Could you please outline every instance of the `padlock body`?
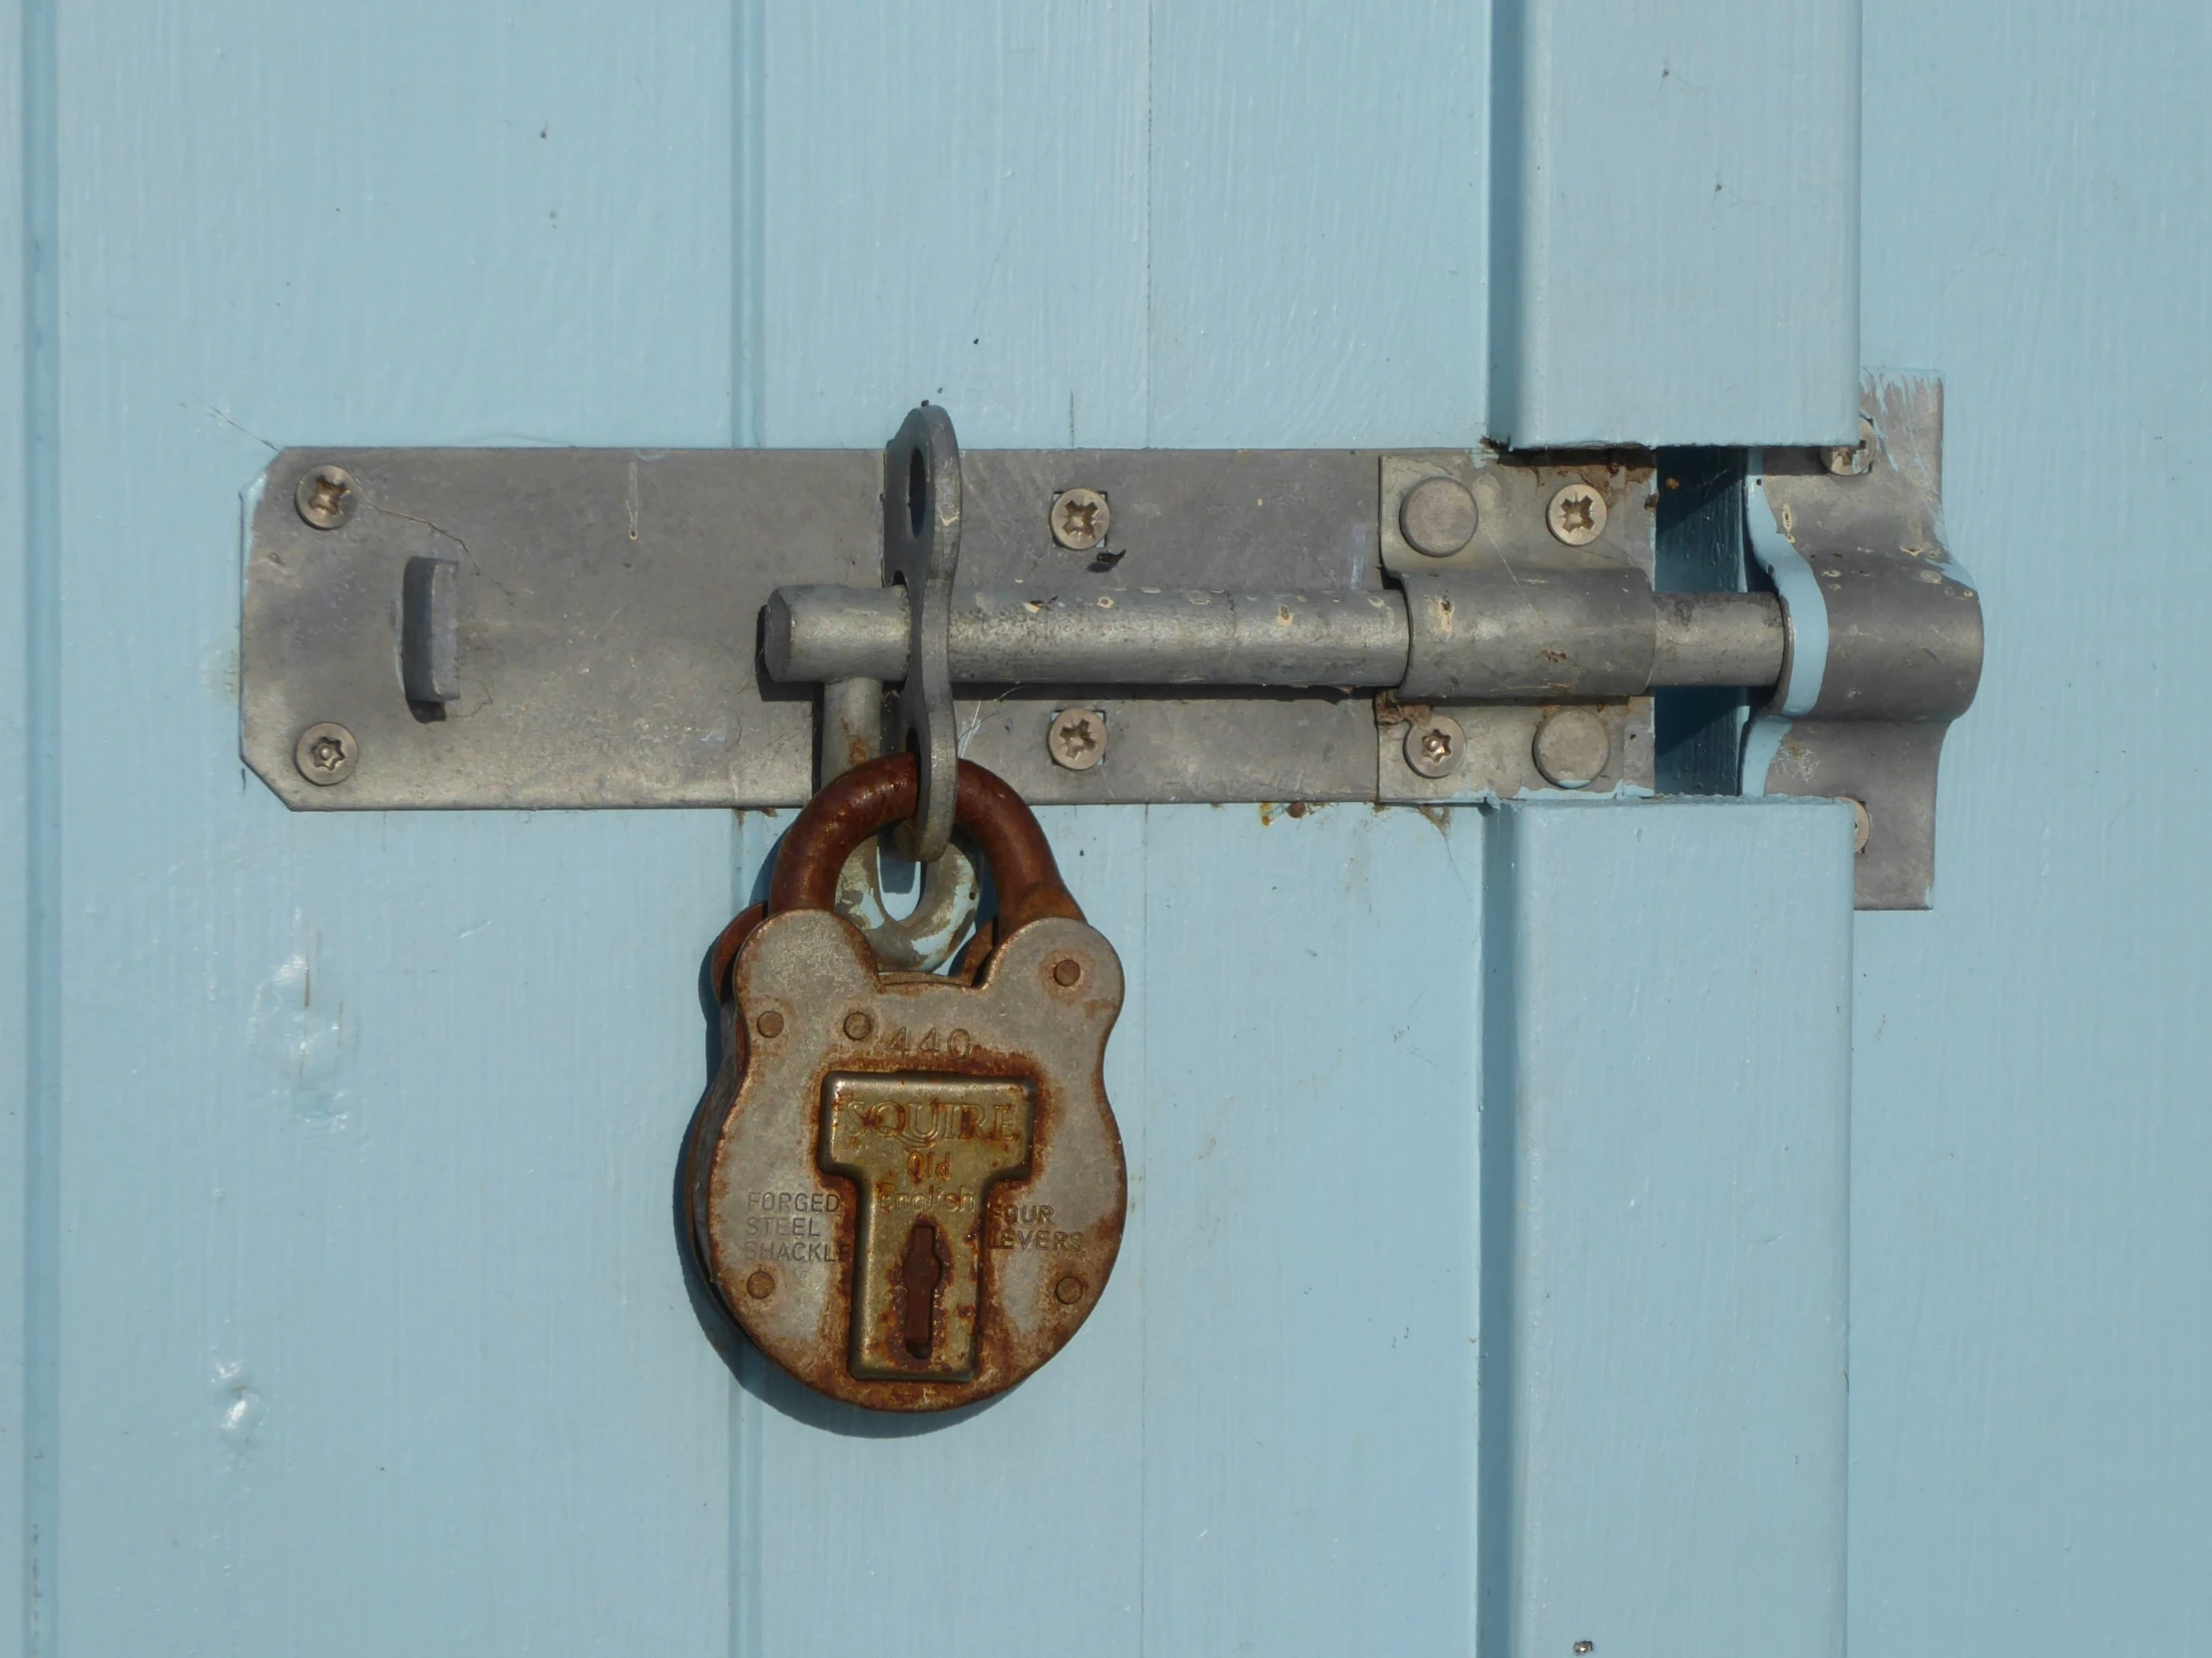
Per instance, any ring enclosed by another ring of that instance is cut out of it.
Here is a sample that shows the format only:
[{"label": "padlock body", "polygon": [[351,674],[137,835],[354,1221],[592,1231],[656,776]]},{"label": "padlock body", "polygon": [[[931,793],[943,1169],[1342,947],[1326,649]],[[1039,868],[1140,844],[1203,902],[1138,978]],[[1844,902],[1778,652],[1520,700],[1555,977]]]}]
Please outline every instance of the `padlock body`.
[{"label": "padlock body", "polygon": [[881,975],[859,934],[828,911],[800,910],[766,919],[744,940],[730,971],[723,1071],[700,1114],[691,1154],[692,1220],[699,1256],[720,1300],[754,1343],[787,1372],[826,1395],[876,1409],[933,1412],[979,1401],[1017,1383],[1061,1349],[1097,1305],[1117,1253],[1126,1207],[1125,1161],[1103,1081],[1104,1048],[1123,999],[1120,966],[1111,946],[1086,923],[1055,917],[1030,922],[1001,943],[977,984],[918,974]]}]

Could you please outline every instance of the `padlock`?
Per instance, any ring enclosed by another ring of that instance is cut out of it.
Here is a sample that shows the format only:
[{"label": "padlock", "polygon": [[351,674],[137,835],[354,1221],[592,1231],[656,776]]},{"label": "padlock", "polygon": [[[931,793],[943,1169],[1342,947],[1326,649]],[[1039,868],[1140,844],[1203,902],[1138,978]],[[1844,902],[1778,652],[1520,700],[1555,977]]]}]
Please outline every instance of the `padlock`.
[{"label": "padlock", "polygon": [[800,813],[779,852],[766,903],[738,915],[714,947],[708,973],[721,1007],[722,1063],[685,1148],[693,1243],[705,1278],[754,1345],[798,1380],[841,1401],[888,1411],[936,1411],[974,1403],[1012,1387],[1060,1351],[1099,1303],[1117,1253],[1126,1207],[1125,1159],[1104,1085],[1104,1050],[1123,1000],[1119,959],[1068,895],[1037,819],[1006,782],[967,761],[959,765],[955,823],[983,850],[1000,903],[953,976],[882,970],[859,931],[832,911],[837,876],[857,843],[916,809],[916,763],[900,753],[864,764],[827,784]]}]

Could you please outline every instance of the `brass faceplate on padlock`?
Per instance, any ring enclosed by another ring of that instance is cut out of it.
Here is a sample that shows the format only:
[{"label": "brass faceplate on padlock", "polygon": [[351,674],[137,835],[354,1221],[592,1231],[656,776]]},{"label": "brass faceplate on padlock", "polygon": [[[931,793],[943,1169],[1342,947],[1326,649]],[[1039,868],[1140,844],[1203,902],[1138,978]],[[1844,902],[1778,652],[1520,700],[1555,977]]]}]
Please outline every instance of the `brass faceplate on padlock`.
[{"label": "brass faceplate on padlock", "polygon": [[938,1411],[983,1400],[1021,1381],[1060,1350],[1096,1306],[1116,1256],[1126,1208],[1124,1156],[1104,1088],[1103,1054],[1124,993],[1117,956],[1088,924],[1053,916],[1019,927],[994,953],[979,984],[920,974],[880,974],[858,933],[827,911],[796,911],[766,919],[745,940],[732,967],[724,1037],[742,1043],[743,1065],[727,1067],[703,1111],[693,1172],[694,1227],[708,1274],[727,1309],[766,1355],[810,1387],[850,1403],[892,1411]]}]

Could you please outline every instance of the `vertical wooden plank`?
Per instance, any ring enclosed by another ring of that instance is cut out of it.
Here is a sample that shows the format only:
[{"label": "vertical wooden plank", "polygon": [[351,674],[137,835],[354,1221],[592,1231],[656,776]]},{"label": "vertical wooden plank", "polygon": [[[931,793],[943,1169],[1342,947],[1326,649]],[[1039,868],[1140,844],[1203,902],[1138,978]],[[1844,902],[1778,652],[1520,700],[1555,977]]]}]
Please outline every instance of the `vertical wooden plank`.
[{"label": "vertical wooden plank", "polygon": [[1486,875],[1486,1062],[1483,1114],[1483,1651],[1505,1658],[1550,1658],[1579,1649],[1674,1658],[1753,1650],[1783,1658],[1841,1658],[1844,1634],[1846,1245],[1852,877],[1849,815],[1835,802],[1671,802],[1632,807],[1518,806],[1498,814]]},{"label": "vertical wooden plank", "polygon": [[[739,1426],[741,1573],[755,1595],[738,1619],[740,1653],[789,1651],[850,1629],[927,1628],[956,1645],[1014,1626],[1058,1653],[1182,1653],[1356,1645],[1364,1632],[1432,1650],[1466,1650],[1472,1638],[1475,1445],[1475,1072],[1481,818],[1327,808],[1294,819],[1275,809],[1109,808],[1043,813],[1074,890],[1122,955],[1131,995],[1107,1057],[1107,1079],[1131,1167],[1130,1228],[1109,1294],[1070,1351],[999,1403],[950,1421],[907,1423],[827,1405],[753,1362]],[[988,1538],[988,1568],[947,1575],[940,1538]],[[1252,955],[1258,933],[1280,941],[1264,961]],[[748,838],[765,855],[773,824]]]},{"label": "vertical wooden plank", "polygon": [[1924,1658],[1971,1649],[2042,1658],[2097,1652],[2212,1651],[2212,1241],[2204,1200],[2212,1184],[2212,949],[2204,827],[2212,811],[2200,689],[2212,605],[2203,570],[2203,505],[2212,490],[2212,170],[2206,169],[2201,88],[2212,78],[2212,10],[2165,4],[2128,18],[2078,4],[1927,6],[1879,0],[1867,13],[1866,315],[1868,361],[1938,365],[1946,382],[1946,535],[1990,597],[1989,657],[1979,699],[1945,744],[1935,910],[1860,918],[1853,1192],[1852,1641],[1855,1652]]},{"label": "vertical wooden plank", "polygon": [[1059,809],[1040,814],[1073,892],[1121,958],[1129,990],[1105,1075],[1132,1173],[1129,1227],[1113,1279],[1093,1318],[1054,1362],[1009,1394],[973,1410],[924,1419],[895,1418],[826,1402],[750,1355],[741,1370],[740,1451],[753,1450],[752,1470],[739,1466],[738,1521],[751,1604],[740,1605],[734,1650],[742,1655],[833,1649],[885,1637],[950,1651],[1014,1637],[1075,1658],[1123,1654],[1139,1646],[1145,1399],[1143,1311],[1150,1268],[1143,1176],[1150,1123],[1143,1055],[1153,1005],[1151,958],[1145,933],[1147,843],[1143,808]]},{"label": "vertical wooden plank", "polygon": [[32,1045],[34,1023],[46,1023],[44,1001],[34,1016],[34,987],[45,989],[34,949],[32,825],[43,799],[33,768],[32,640],[46,573],[34,584],[31,432],[38,407],[32,364],[36,322],[32,293],[39,252],[30,211],[34,176],[44,185],[52,158],[49,98],[29,96],[45,59],[36,36],[43,24],[20,0],[0,2],[0,103],[7,139],[0,147],[0,1650],[36,1651],[29,1592],[34,1578],[31,1511],[33,1361],[44,1357],[33,1337],[29,1268],[34,1236],[50,1213],[32,1179],[33,1114],[44,1054]]},{"label": "vertical wooden plank", "polygon": [[[1143,9],[1081,0],[928,8],[845,0],[769,14],[765,28],[760,433],[771,444],[880,446],[917,399],[944,404],[968,445],[1129,445],[1143,442],[1146,39]],[[1031,1640],[1072,1655],[1134,1649],[1140,1602],[1143,1237],[1134,1218],[1112,1287],[1068,1352],[1008,1397],[950,1421],[905,1422],[828,1406],[751,1357],[744,1362],[733,1424],[737,1570],[732,1650],[755,1657],[898,1637],[936,1646]],[[1106,1072],[1133,1166],[1141,1167],[1145,1123],[1138,1044],[1146,1019],[1144,817],[1134,809],[1044,814],[1071,888],[1122,957],[1131,991]],[[779,820],[747,818],[745,879],[755,880]]]},{"label": "vertical wooden plank", "polygon": [[54,1652],[59,1601],[60,1328],[58,1261],[60,1230],[59,1149],[61,1046],[61,756],[59,473],[60,367],[59,175],[55,7],[30,0],[12,18],[20,118],[11,200],[20,257],[14,264],[14,438],[9,447],[20,514],[13,528],[22,632],[11,687],[22,787],[7,818],[23,895],[9,1006],[19,1020],[21,1092],[9,1139],[7,1174],[20,1177],[21,1227],[14,1237],[15,1343],[19,1366],[12,1368],[19,1438],[12,1447],[11,1530],[20,1550],[8,1597],[26,1655]]},{"label": "vertical wooden plank", "polygon": [[1677,0],[1630,6],[1611,0],[1498,0],[1492,150],[1495,207],[1490,369],[1492,434],[1524,448],[1618,443],[1739,446],[1855,441],[1859,393],[1858,203],[1859,0],[1801,0],[1783,9],[1755,0]]},{"label": "vertical wooden plank", "polygon": [[1151,404],[1147,441],[1162,446],[1472,444],[1485,423],[1489,0],[1413,0],[1383,9],[1307,0],[1222,4],[1220,0],[1157,0],[1152,4],[1149,324]]},{"label": "vertical wooden plank", "polygon": [[1472,1651],[1476,1342],[1475,1119],[1482,816],[1470,811],[1429,816],[1339,805],[1296,818],[1262,808],[1152,810],[1143,1069],[1146,1118],[1144,1330],[1144,1641],[1146,1653]]},{"label": "vertical wooden plank", "polygon": [[731,419],[728,9],[408,4],[337,13],[228,1],[60,18],[63,426],[60,441],[61,870],[59,1229],[62,1638],[70,1652],[384,1653],[419,1649],[708,1651],[726,1640],[726,1374],[698,1333],[677,1269],[670,1187],[679,1134],[702,1081],[698,958],[729,901],[729,821],[711,814],[291,816],[237,762],[235,668],[240,493],[278,442],[723,442]]},{"label": "vertical wooden plank", "polygon": [[962,441],[974,446],[1131,446],[1143,443],[1146,40],[1144,9],[1094,0],[994,0],[948,8],[834,0],[773,15],[767,25],[763,437],[772,444],[880,447],[912,404],[929,399],[952,410]]},{"label": "vertical wooden plank", "polygon": [[[1153,961],[1177,982],[1152,991],[1151,1255],[1147,1336],[1146,1650],[1469,1650],[1472,1643],[1472,1141],[1478,819],[1331,810],[1269,826],[1235,809],[1154,814]],[[1444,0],[1390,13],[1319,6],[1154,5],[1150,441],[1161,444],[1468,443],[1485,422],[1488,5]]]}]

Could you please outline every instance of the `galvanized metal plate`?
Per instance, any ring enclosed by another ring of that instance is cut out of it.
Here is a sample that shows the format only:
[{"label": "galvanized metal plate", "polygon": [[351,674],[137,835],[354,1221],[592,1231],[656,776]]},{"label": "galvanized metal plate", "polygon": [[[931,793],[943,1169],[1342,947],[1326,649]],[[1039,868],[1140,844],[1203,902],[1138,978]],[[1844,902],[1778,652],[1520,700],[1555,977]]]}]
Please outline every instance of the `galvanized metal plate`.
[{"label": "galvanized metal plate", "polygon": [[[689,806],[796,803],[811,791],[812,691],[773,684],[756,666],[757,616],[771,589],[797,571],[823,582],[877,582],[879,456],[872,452],[486,450],[286,450],[268,469],[250,518],[241,654],[244,759],[294,808]],[[457,562],[457,701],[430,714],[406,698],[399,627],[406,563],[425,554]],[[344,468],[360,498],[336,529],[312,528],[294,503],[296,480],[329,463]],[[300,732],[322,722],[350,731],[358,752],[342,781],[311,783],[293,757]]]},{"label": "galvanized metal plate", "polygon": [[[758,614],[775,587],[813,582],[873,586],[880,580],[881,457],[879,451],[290,449],[263,477],[249,517],[241,659],[244,759],[295,809],[778,806],[801,803],[813,786],[812,686],[776,684],[758,665]],[[1089,585],[1106,594],[1145,585],[1379,591],[1378,453],[1357,451],[966,451],[959,588]],[[1041,801],[1370,797],[1375,785],[1364,699],[1120,697],[1113,755],[1090,774],[1059,769],[1022,734],[1029,712],[1061,694],[1031,686],[1011,697],[963,703],[964,750]],[[452,704],[410,703],[400,644],[407,563],[425,556],[455,563]],[[1078,553],[1052,539],[1049,506],[1068,488],[1098,489],[1112,509],[1106,545]],[[350,476],[350,492],[331,529],[311,526],[297,500],[303,479],[333,466]],[[294,756],[303,731],[327,723],[351,738],[348,763],[313,780]]]},{"label": "galvanized metal plate", "polygon": [[[814,687],[773,681],[760,663],[760,613],[774,589],[827,583],[874,589],[883,578],[881,452],[483,450],[286,450],[265,474],[250,512],[241,656],[243,755],[270,787],[296,809],[797,805],[814,785]],[[1640,452],[1499,456],[1462,451],[967,451],[956,597],[992,589],[1110,596],[1142,589],[1381,594],[1389,577],[1482,570],[1540,587],[1545,571],[1651,572],[1653,472]],[[1873,821],[1857,893],[1863,908],[1924,907],[1932,874],[1934,761],[1946,722],[1971,701],[1982,655],[1979,599],[1940,541],[1941,386],[1935,381],[1879,377],[1868,384],[1865,464],[1831,468],[1818,451],[1770,453],[1761,486],[1811,570],[1808,606],[1826,609],[1824,689],[1781,741],[1765,719],[1747,787],[1779,793],[1852,792]],[[1407,762],[1400,729],[1350,687],[1281,691],[1025,683],[959,687],[956,746],[1038,803],[1504,799],[1557,788],[1533,753],[1548,709],[1531,703],[1439,701],[1434,712],[1460,722],[1463,762],[1434,777]],[[1582,793],[1638,793],[1653,786],[1648,698],[1588,704],[1605,728],[1609,758]],[[1432,479],[1466,490],[1477,519],[1464,544],[1432,557],[1408,541],[1405,501]],[[1100,507],[1106,535],[1071,548],[1052,533],[1053,504],[1073,490]],[[1057,757],[1048,736],[1069,709],[1096,720],[1097,746]]]},{"label": "galvanized metal plate", "polygon": [[[1423,775],[1409,763],[1406,747],[1408,730],[1419,731],[1419,719],[1391,720],[1379,725],[1377,735],[1378,799],[1391,804],[1456,803],[1548,797],[1593,798],[1646,795],[1653,791],[1654,764],[1652,698],[1645,696],[1612,701],[1545,705],[1442,703],[1425,706],[1427,714],[1447,716],[1458,728],[1465,748],[1457,768],[1440,778]],[[1548,777],[1539,762],[1539,738],[1548,722],[1561,717],[1592,720],[1604,735],[1605,762],[1577,784]]]},{"label": "galvanized metal plate", "polygon": [[[1395,573],[1434,574],[1462,569],[1509,566],[1535,558],[1548,563],[1590,566],[1631,564],[1648,576],[1653,568],[1654,464],[1647,451],[1514,455],[1509,465],[1492,456],[1450,451],[1393,452],[1381,459],[1379,545],[1384,569]],[[1406,496],[1431,477],[1456,482],[1471,495],[1479,516],[1470,539],[1454,552],[1429,554],[1412,547],[1400,522]],[[1560,491],[1576,486],[1590,490],[1603,505],[1603,517],[1585,538],[1563,543],[1548,531],[1548,510]]]},{"label": "galvanized metal plate", "polygon": [[[1103,1053],[1122,1001],[1121,967],[1109,944],[1088,924],[1050,917],[1017,929],[996,951],[979,986],[927,975],[879,976],[856,932],[826,911],[797,911],[765,920],[742,944],[732,969],[730,1023],[743,1034],[697,1120],[690,1166],[694,1223],[707,1275],[729,1312],[766,1355],[813,1389],[868,1408],[919,1413],[972,1404],[1013,1386],[1059,1352],[1097,1305],[1114,1265],[1126,1209],[1123,1149],[1104,1090]],[[938,1267],[925,1308],[899,1269],[923,1220]]]},{"label": "galvanized metal plate", "polygon": [[[1372,800],[1377,796],[1373,699],[1366,694],[1186,689],[1178,696],[1131,695],[1128,687],[1021,687],[959,704],[961,754],[997,773],[1033,804]],[[1096,762],[1077,770],[1055,761],[1047,739],[1056,714],[1075,707],[1099,714],[1104,748]]]},{"label": "galvanized metal plate", "polygon": [[1755,722],[1747,749],[1746,791],[1852,799],[1866,812],[1866,834],[1855,865],[1855,905],[1862,910],[1927,910],[1935,876],[1936,797],[1941,749],[1951,721],[1969,709],[1979,684],[1985,643],[1979,590],[1948,552],[1941,530],[1943,399],[1941,382],[1929,377],[1871,375],[1861,402],[1870,438],[1853,467],[1838,468],[1820,451],[1768,451],[1761,485],[1779,533],[1804,564],[1811,604],[1789,618],[1794,647],[1817,611],[1824,666],[1816,700],[1794,718],[1772,709]]}]

